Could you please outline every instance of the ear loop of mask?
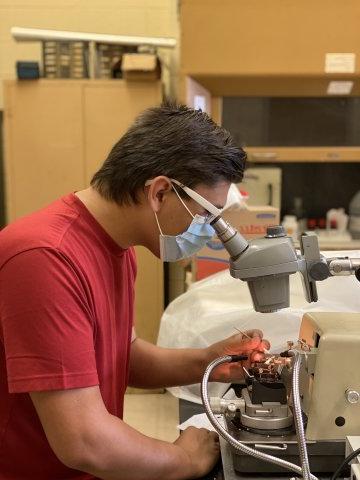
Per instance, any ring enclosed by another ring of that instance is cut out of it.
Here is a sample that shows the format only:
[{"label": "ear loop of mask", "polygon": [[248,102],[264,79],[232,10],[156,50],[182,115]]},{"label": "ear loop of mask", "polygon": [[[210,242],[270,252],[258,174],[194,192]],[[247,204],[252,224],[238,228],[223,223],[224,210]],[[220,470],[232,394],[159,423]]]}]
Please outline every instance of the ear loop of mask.
[{"label": "ear loop of mask", "polygon": [[204,208],[215,217],[221,215],[222,211],[216,207],[198,193],[174,179],[170,179],[170,180],[185,191],[188,195],[191,198]]},{"label": "ear loop of mask", "polygon": [[193,219],[194,217],[194,216],[185,203],[182,199],[180,195],[174,185],[172,183],[172,188],[173,188],[176,194],[180,201],[186,209],[191,216]]},{"label": "ear loop of mask", "polygon": [[[172,186],[180,199],[182,201],[179,195],[174,186],[174,183],[185,191],[189,197],[196,201],[200,205],[208,211],[212,216],[214,218],[221,215],[222,211],[216,207],[203,197],[195,191],[184,185],[180,182],[176,180],[171,178]],[[148,180],[145,182],[145,186],[151,185],[153,180]],[[194,217],[184,203],[182,202],[189,212],[194,218]]]},{"label": "ear loop of mask", "polygon": [[[194,217],[194,216],[189,209],[180,196],[177,190],[173,184],[172,183],[172,188],[173,188],[176,194],[180,201],[186,209],[191,216],[193,219]],[[163,233],[161,228],[160,225],[157,214],[158,213],[154,212],[155,218],[161,235],[163,236]]]},{"label": "ear loop of mask", "polygon": [[161,228],[159,222],[157,215],[157,214],[158,213],[154,212],[155,217],[158,227],[159,230],[161,235],[163,236],[163,233]]}]

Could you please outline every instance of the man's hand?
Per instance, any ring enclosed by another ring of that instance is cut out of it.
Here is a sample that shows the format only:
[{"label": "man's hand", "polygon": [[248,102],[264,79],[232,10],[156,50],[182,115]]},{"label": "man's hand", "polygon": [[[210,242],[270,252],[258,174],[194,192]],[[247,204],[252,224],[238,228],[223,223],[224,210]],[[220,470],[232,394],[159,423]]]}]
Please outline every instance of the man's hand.
[{"label": "man's hand", "polygon": [[194,427],[188,427],[174,443],[176,445],[185,451],[189,459],[191,466],[191,470],[193,474],[192,478],[199,478],[204,476],[211,471],[219,459],[220,453],[219,440],[217,434],[204,428],[199,429]]},{"label": "man's hand", "polygon": [[264,356],[265,350],[270,350],[270,344],[267,340],[263,339],[263,333],[259,330],[249,330],[244,332],[246,336],[240,333],[234,335],[226,339],[212,345],[207,348],[207,358],[209,363],[216,358],[226,355],[248,355],[248,360],[240,362],[225,364],[218,367],[212,372],[211,381],[228,382],[237,381],[243,379],[244,375],[242,366],[249,367],[252,361],[261,361]]},{"label": "man's hand", "polygon": [[[241,332],[206,348],[186,349],[169,349],[156,346],[139,338],[132,343],[130,358],[130,386],[145,388],[165,387],[194,384],[200,382],[206,367],[211,361],[220,356],[242,354],[249,356],[249,360],[241,363],[248,368],[251,362],[262,358],[265,350],[270,348],[269,342],[263,339],[263,333],[259,330],[250,330],[244,333],[251,338],[244,337]],[[211,380],[227,382],[235,381],[243,378],[243,370],[240,363],[233,363],[227,365],[223,365],[214,370]]]}]

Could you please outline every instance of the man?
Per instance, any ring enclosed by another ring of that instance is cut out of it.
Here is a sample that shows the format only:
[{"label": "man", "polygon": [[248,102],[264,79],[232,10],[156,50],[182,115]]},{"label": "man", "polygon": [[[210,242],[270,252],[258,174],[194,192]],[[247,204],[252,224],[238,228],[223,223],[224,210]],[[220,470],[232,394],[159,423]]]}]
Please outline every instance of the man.
[{"label": "man", "polygon": [[[229,134],[213,122],[206,114],[183,107],[165,105],[144,112],[113,148],[104,164],[95,175],[88,189],[63,197],[49,206],[10,225],[0,235],[0,312],[1,328],[0,361],[0,479],[114,479],[137,480],[198,478],[210,471],[218,459],[219,449],[216,435],[204,429],[188,428],[173,444],[148,438],[122,422],[123,398],[127,385],[146,388],[194,383],[200,380],[206,366],[212,359],[226,353],[244,353],[254,358],[270,346],[259,331],[248,332],[251,339],[243,339],[241,333],[204,349],[169,350],[152,345],[132,335],[134,288],[136,270],[133,246],[141,244],[163,260],[172,261],[194,254],[212,234],[211,213],[224,206],[230,183],[242,180],[245,153],[233,144]],[[213,380],[228,381],[242,376],[241,364],[233,364],[215,371]]]}]

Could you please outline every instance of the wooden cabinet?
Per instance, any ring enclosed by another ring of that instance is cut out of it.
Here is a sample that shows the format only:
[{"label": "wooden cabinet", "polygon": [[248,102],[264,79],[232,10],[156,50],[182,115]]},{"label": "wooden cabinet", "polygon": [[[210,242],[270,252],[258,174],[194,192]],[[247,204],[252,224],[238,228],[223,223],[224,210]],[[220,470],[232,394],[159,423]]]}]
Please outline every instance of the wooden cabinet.
[{"label": "wooden cabinet", "polygon": [[4,112],[5,142],[6,209],[8,222],[42,207],[62,195],[85,186],[84,168],[85,164],[83,141],[84,132],[82,100],[82,86],[75,82],[56,84],[42,82],[5,82],[5,108]]},{"label": "wooden cabinet", "polygon": [[[325,0],[285,0],[181,0],[181,72],[185,75],[189,75],[217,96],[235,95],[294,95],[303,93],[307,95],[326,95],[329,80],[352,80],[354,83],[351,94],[360,95],[360,44],[358,40],[360,17],[360,3],[356,0],[341,2]],[[334,53],[351,55],[341,59],[327,56]],[[330,68],[335,63],[342,68]],[[330,60],[326,68],[327,59]]]},{"label": "wooden cabinet", "polygon": [[[84,80],[41,80],[20,82],[12,81],[5,82],[4,88],[5,96],[4,122],[5,128],[5,169],[7,221],[10,222],[19,217],[42,207],[63,195],[86,187],[97,168],[101,165],[112,146],[124,133],[137,114],[149,107],[160,103],[162,94],[160,82],[128,82],[120,80],[108,81]],[[136,323],[138,335],[152,342],[156,341],[160,319],[163,309],[163,264],[146,249],[138,247],[137,251],[138,263],[138,278],[136,288]]]},{"label": "wooden cabinet", "polygon": [[[325,74],[325,54],[330,53],[353,53],[360,56],[360,45],[358,41],[358,27],[360,20],[360,3],[356,0],[348,0],[344,2],[321,0],[314,2],[310,0],[270,0],[181,0],[181,67],[184,73],[204,75],[307,75]],[[360,65],[357,60],[354,71],[360,74]]]},{"label": "wooden cabinet", "polygon": [[161,103],[161,85],[157,82],[130,82],[122,81],[98,82],[94,81],[86,83],[83,89],[84,138],[85,170],[86,184],[90,181],[93,174],[106,157],[110,149],[131,124],[137,114],[148,107]]},{"label": "wooden cabinet", "polygon": [[[322,0],[314,2],[310,0],[250,0],[181,0],[181,63],[180,93],[182,101],[194,108],[200,107],[231,132],[238,144],[244,146],[251,161],[261,163],[288,162],[360,162],[360,138],[357,129],[359,124],[360,72],[360,45],[359,41],[360,3],[356,0],[341,2]],[[289,104],[284,111],[277,110],[283,121],[278,141],[254,141],[245,134],[249,128],[258,129],[266,122],[273,131],[277,121],[272,109],[262,109],[267,100],[274,104]],[[301,133],[301,124],[294,124],[306,110],[305,122],[318,138],[314,141],[306,141]],[[233,125],[228,124],[226,112],[230,102],[238,113]],[[325,103],[323,108],[312,109],[307,107],[313,100]],[[260,102],[244,110],[237,101]],[[286,129],[291,131],[293,143],[284,141]],[[294,110],[298,103],[303,104],[302,109]],[[244,138],[236,138],[238,130]],[[287,117],[295,121],[287,123]],[[343,131],[343,139],[338,138]],[[293,103],[294,109],[288,107]]]}]

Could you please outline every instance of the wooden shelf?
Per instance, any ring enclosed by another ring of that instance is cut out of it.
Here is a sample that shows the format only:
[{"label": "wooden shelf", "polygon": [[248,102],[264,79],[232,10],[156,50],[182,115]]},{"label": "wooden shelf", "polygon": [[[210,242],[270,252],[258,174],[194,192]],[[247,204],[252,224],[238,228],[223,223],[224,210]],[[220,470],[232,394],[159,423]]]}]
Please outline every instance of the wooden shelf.
[{"label": "wooden shelf", "polygon": [[244,148],[248,154],[249,161],[255,163],[267,163],[290,162],[301,162],[305,163],[310,162],[328,163],[349,162],[360,162],[360,147],[325,147],[244,147]]}]

